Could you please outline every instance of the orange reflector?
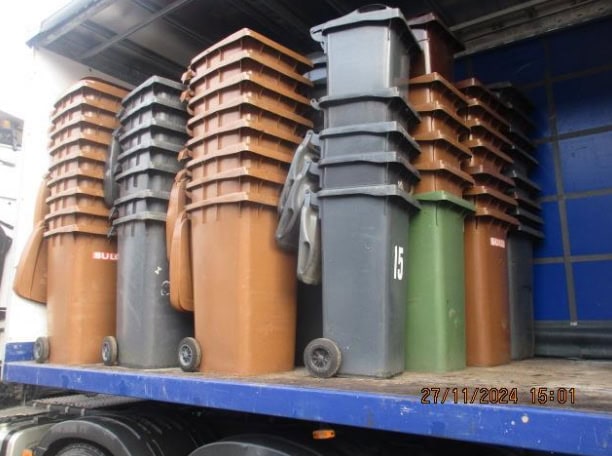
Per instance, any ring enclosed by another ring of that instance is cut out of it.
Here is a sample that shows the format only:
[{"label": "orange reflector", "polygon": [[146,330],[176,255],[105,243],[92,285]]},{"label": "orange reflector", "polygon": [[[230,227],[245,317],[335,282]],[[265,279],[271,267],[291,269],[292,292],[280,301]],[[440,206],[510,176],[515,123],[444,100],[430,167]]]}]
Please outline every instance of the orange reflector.
[{"label": "orange reflector", "polygon": [[332,429],[321,429],[319,430],[315,430],[312,435],[314,440],[324,440],[331,439],[335,438],[335,431]]},{"label": "orange reflector", "polygon": [[34,456],[34,454],[33,450],[29,449],[24,449],[21,454],[21,456]]}]

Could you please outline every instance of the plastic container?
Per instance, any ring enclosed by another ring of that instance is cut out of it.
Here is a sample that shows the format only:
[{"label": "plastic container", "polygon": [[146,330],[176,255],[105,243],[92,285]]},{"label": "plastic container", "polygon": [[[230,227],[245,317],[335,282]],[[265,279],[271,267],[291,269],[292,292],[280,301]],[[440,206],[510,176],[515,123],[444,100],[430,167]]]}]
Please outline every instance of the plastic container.
[{"label": "plastic container", "polygon": [[278,131],[288,135],[302,136],[312,125],[311,121],[290,111],[283,110],[282,106],[273,103],[267,104],[253,100],[248,95],[241,98],[236,98],[221,106],[216,107],[213,111],[207,111],[189,119],[187,123],[187,132],[189,136],[194,137],[206,136],[220,128],[241,121],[257,123],[263,131],[272,130]]},{"label": "plastic container", "polygon": [[518,189],[516,188],[509,192],[509,196],[515,199],[518,204],[518,206],[526,209],[532,212],[541,212],[541,205],[536,201],[532,199],[526,194]]},{"label": "plastic container", "polygon": [[513,162],[513,168],[519,172],[523,174],[529,174],[532,169],[539,165],[539,163],[532,155],[517,147],[513,145],[512,146],[505,148],[504,151],[508,156],[512,158]]},{"label": "plastic container", "polygon": [[114,113],[119,112],[121,100],[130,92],[124,88],[96,78],[84,78],[71,86],[61,98],[54,104],[53,117],[84,103],[95,105],[109,112]]},{"label": "plastic container", "polygon": [[258,74],[265,83],[276,86],[281,90],[296,93],[305,97],[312,84],[308,79],[297,73],[285,71],[281,62],[277,59],[271,58],[246,51],[242,51],[232,55],[216,66],[198,69],[194,72],[189,70],[183,76],[183,81],[188,83],[188,92],[183,98],[189,101],[189,96],[196,96],[201,92],[207,92],[227,87],[229,81],[234,81],[235,78],[244,73],[251,73]]},{"label": "plastic container", "polygon": [[465,49],[463,44],[434,13],[428,13],[420,16],[411,18],[407,21],[416,39],[422,50],[420,54],[416,55],[412,63],[411,72],[411,76],[417,76],[437,72],[447,79],[453,79],[453,72],[454,54]]},{"label": "plastic container", "polygon": [[507,135],[510,126],[507,120],[499,114],[491,109],[482,101],[476,98],[468,98],[466,107],[459,110],[458,113],[461,117],[465,119],[466,123],[477,122],[481,122],[485,124],[495,131],[502,132]]},{"label": "plastic container", "polygon": [[45,216],[45,220],[48,231],[52,231],[68,227],[77,226],[85,226],[94,227],[98,230],[97,232],[106,234],[110,232],[109,215],[108,208],[103,210],[91,208],[85,205],[81,206],[74,206],[67,208],[57,210]]},{"label": "plastic container", "polygon": [[484,208],[490,208],[504,213],[511,210],[518,205],[515,199],[496,190],[488,186],[478,185],[479,186],[474,186],[464,191],[464,197],[475,204],[477,209]]},{"label": "plastic container", "polygon": [[119,123],[114,112],[110,112],[88,104],[81,104],[73,107],[52,117],[52,124],[49,130],[51,134],[82,123],[89,123],[112,130],[118,127]]},{"label": "plastic container", "polygon": [[[328,95],[336,95],[366,92],[393,87],[399,87],[403,97],[407,99],[411,55],[420,52],[418,44],[404,17],[399,9],[378,5],[363,6],[346,15],[311,28],[310,32],[313,39],[321,44],[328,59],[327,73],[328,83]],[[357,47],[354,43],[360,43]]]},{"label": "plastic container", "polygon": [[115,201],[115,207],[119,218],[123,218],[127,216],[145,213],[153,213],[166,215],[167,211],[170,194],[169,192],[157,192],[149,190],[143,190],[120,197]]},{"label": "plastic container", "polygon": [[[171,237],[167,247],[169,251],[168,257],[169,261],[170,292],[169,297],[170,303],[175,310],[192,312],[194,311],[192,262],[190,221],[186,212],[183,209],[178,215],[171,231]],[[168,237],[168,226],[166,232]]]},{"label": "plastic container", "polygon": [[476,98],[482,102],[493,111],[505,118],[507,111],[507,107],[498,97],[476,78],[469,78],[455,83],[456,87],[469,98]]},{"label": "plastic container", "polygon": [[490,166],[499,171],[501,171],[508,166],[513,164],[514,162],[512,158],[498,148],[494,147],[485,141],[478,139],[464,141],[462,144],[470,149],[472,154],[472,158],[464,162],[464,166],[468,167],[484,165],[485,166]]},{"label": "plastic container", "polygon": [[[325,338],[333,342],[341,354],[335,369],[328,370],[326,374],[357,375],[376,377],[390,377],[403,371],[405,341],[404,332],[407,285],[411,273],[407,268],[410,213],[419,208],[418,203],[396,186],[377,186],[325,190],[319,191],[323,258],[323,333]],[[316,361],[317,350],[309,352],[308,347],[305,354],[306,364],[311,373],[318,373],[311,368]]]},{"label": "plastic container", "polygon": [[187,206],[191,219],[192,252],[207,252],[206,255],[193,255],[195,319],[195,336],[204,355],[199,367],[199,371],[243,375],[252,375],[291,370],[294,364],[296,300],[295,256],[278,248],[274,238],[277,221],[276,200],[243,192],[193,204]]},{"label": "plastic container", "polygon": [[533,195],[535,195],[541,192],[541,187],[536,183],[532,180],[528,178],[526,174],[515,169],[510,169],[506,172],[506,176],[512,179],[516,186],[529,192]]},{"label": "plastic container", "polygon": [[446,106],[437,102],[419,105],[415,105],[414,108],[419,114],[421,118],[421,122],[412,129],[412,135],[417,136],[439,132],[450,139],[459,142],[467,138],[470,132],[463,120]]},{"label": "plastic container", "polygon": [[240,192],[251,193],[272,198],[278,199],[283,185],[286,178],[286,172],[279,171],[263,170],[255,168],[245,168],[243,167],[221,172],[197,179],[192,179],[187,185],[187,190],[190,194],[193,202],[203,201],[225,195]]},{"label": "plastic container", "polygon": [[323,189],[379,185],[396,185],[409,195],[419,180],[419,172],[408,160],[405,154],[395,151],[357,154],[321,159],[319,163],[321,170],[321,185]]},{"label": "plastic container", "polygon": [[173,101],[150,101],[146,103],[137,105],[131,110],[124,110],[121,114],[119,119],[124,130],[128,131],[142,125],[150,126],[151,125],[162,125],[170,129],[179,133],[184,133],[185,125],[188,119],[188,115],[183,105],[178,98]]},{"label": "plastic container", "polygon": [[267,104],[273,103],[285,110],[290,111],[302,116],[307,116],[312,110],[309,98],[299,94],[292,90],[287,90],[275,84],[271,83],[263,77],[256,73],[241,73],[233,77],[225,80],[225,85],[209,90],[200,90],[190,95],[187,110],[190,115],[196,115],[213,110],[237,98],[248,96],[256,102]]},{"label": "plastic container", "polygon": [[48,362],[56,364],[92,364],[100,361],[100,347],[105,336],[115,334],[115,311],[117,264],[116,243],[105,236],[91,233],[88,227],[73,227],[71,231],[53,234],[47,233],[48,251],[48,275],[47,306],[49,353]]},{"label": "plastic container", "polygon": [[537,214],[520,207],[518,207],[508,212],[508,213],[518,219],[523,225],[527,225],[533,228],[540,229],[544,223],[544,219]]},{"label": "plastic container", "polygon": [[77,208],[86,208],[93,211],[98,211],[102,213],[107,212],[108,214],[108,209],[105,203],[103,192],[83,189],[78,187],[75,187],[64,191],[56,193],[52,196],[50,196],[45,200],[49,206],[50,213],[56,213],[66,209]]},{"label": "plastic container", "polygon": [[441,132],[433,132],[416,136],[415,139],[419,145],[421,153],[412,161],[417,167],[430,165],[434,162],[439,161],[444,161],[457,167],[460,167],[462,162],[472,157],[471,151],[463,145],[447,137]]},{"label": "plastic container", "polygon": [[258,147],[269,151],[284,154],[288,157],[292,157],[296,147],[301,143],[302,137],[292,134],[286,134],[276,129],[266,129],[266,125],[254,120],[242,119],[236,122],[208,132],[206,137],[191,138],[186,145],[191,158],[197,158],[220,151],[232,150],[236,151],[245,150],[253,150]]},{"label": "plastic container", "polygon": [[128,130],[120,129],[119,137],[122,150],[126,152],[138,148],[154,147],[163,145],[164,148],[171,144],[174,146],[183,146],[188,137],[185,128],[185,124],[179,126],[160,121],[155,121],[149,124],[142,124]]},{"label": "plastic container", "polygon": [[118,242],[118,252],[121,259],[117,266],[117,318],[116,323],[117,361],[120,365],[146,369],[178,366],[176,350],[181,339],[193,335],[193,318],[191,314],[178,312],[169,305],[169,270],[165,244],[165,215],[159,216],[154,213],[143,212],[136,215],[118,218],[113,224],[117,232]]},{"label": "plastic container", "polygon": [[511,351],[511,356],[513,360],[523,359],[533,357],[535,353],[535,344],[533,294],[533,246],[534,240],[532,236],[518,231],[511,231],[508,237],[508,247],[507,251],[510,317]]},{"label": "plastic container", "polygon": [[534,109],[534,105],[518,88],[508,81],[502,81],[494,84],[490,84],[486,87],[493,92],[502,102],[508,105],[512,105],[514,109],[520,110],[527,115],[531,113]]},{"label": "plastic container", "polygon": [[478,141],[493,149],[498,149],[506,152],[513,146],[506,137],[483,120],[479,119],[466,120],[465,126],[469,127],[470,132],[469,137],[469,141]]},{"label": "plastic container", "polygon": [[464,171],[471,175],[475,181],[475,185],[480,186],[485,186],[500,192],[505,193],[515,185],[512,179],[503,175],[497,171],[497,169],[491,166],[479,165],[478,166],[464,167]]},{"label": "plastic container", "polygon": [[216,43],[199,54],[191,60],[190,67],[196,74],[224,65],[227,61],[239,56],[247,55],[275,62],[275,66],[282,72],[302,74],[312,68],[312,63],[309,59],[254,31],[247,28],[243,28]]},{"label": "plastic container", "polygon": [[475,210],[473,205],[462,199],[445,192],[433,192],[415,196],[421,205],[421,211],[413,216],[410,222],[407,263],[410,279],[408,287],[406,318],[406,370],[413,371],[442,372],[465,368],[465,287],[464,264],[464,217]]},{"label": "plastic container", "polygon": [[54,196],[75,188],[78,188],[85,192],[98,194],[104,191],[103,184],[103,173],[99,171],[84,173],[86,172],[72,171],[61,176],[48,180],[47,184],[50,196]]},{"label": "plastic container", "polygon": [[464,232],[465,254],[466,304],[465,310],[466,324],[466,358],[468,366],[493,366],[507,363],[511,360],[508,290],[507,243],[508,230],[517,224],[517,220],[494,209],[477,209],[475,216],[466,218]]},{"label": "plastic container", "polygon": [[170,192],[174,178],[178,170],[176,166],[158,165],[145,163],[138,166],[125,170],[120,170],[115,177],[119,187],[119,195],[123,196],[144,190],[149,190],[159,192]]},{"label": "plastic container", "polygon": [[190,172],[193,180],[212,176],[216,174],[238,168],[244,168],[255,169],[267,172],[283,173],[287,174],[289,167],[288,157],[284,154],[270,153],[265,149],[259,148],[255,151],[248,150],[244,151],[236,150],[222,151],[188,161],[186,167]]},{"label": "plastic container", "polygon": [[419,116],[401,95],[401,91],[396,86],[392,88],[362,93],[337,96],[325,96],[318,101],[318,105],[324,112],[324,128],[347,126],[358,124],[373,123],[395,121],[408,130],[411,126],[416,125],[420,120]]},{"label": "plastic container", "polygon": [[127,150],[123,150],[116,157],[117,163],[120,169],[129,169],[150,163],[159,166],[174,168],[178,171],[181,167],[178,160],[178,154],[183,149],[181,145],[170,143],[156,141],[147,146],[136,146]]},{"label": "plastic container", "polygon": [[140,106],[147,105],[151,103],[179,103],[181,93],[185,90],[185,86],[178,82],[158,76],[152,76],[135,88],[126,96],[122,100],[122,104],[124,112],[132,111],[136,109]]},{"label": "plastic container", "polygon": [[535,144],[519,129],[515,125],[509,124],[503,131],[506,136],[515,146],[529,154],[532,156],[536,148]]},{"label": "plastic container", "polygon": [[64,159],[60,162],[52,163],[49,168],[50,179],[54,180],[62,177],[79,173],[86,175],[92,174],[99,175],[104,173],[104,161],[98,161],[97,158],[93,159],[88,156],[79,155]]},{"label": "plastic container", "polygon": [[451,111],[456,113],[467,105],[467,98],[450,82],[451,77],[446,77],[437,72],[428,72],[417,77],[412,77],[409,81],[410,91],[408,99],[411,105],[415,106],[424,104],[439,103],[448,107]]},{"label": "plastic container", "polygon": [[68,138],[53,142],[53,146],[50,145],[48,149],[51,157],[51,163],[57,160],[59,161],[68,156],[80,153],[92,152],[97,154],[106,155],[109,145],[106,135],[84,134],[80,136]]},{"label": "plastic container", "polygon": [[322,158],[331,158],[362,153],[399,151],[404,153],[410,160],[420,153],[418,145],[414,140],[398,122],[381,122],[340,127],[328,128],[322,131],[320,135],[322,154]]},{"label": "plastic container", "polygon": [[442,161],[435,161],[428,165],[421,165],[417,167],[421,175],[421,180],[416,185],[414,189],[415,194],[443,191],[461,198],[464,191],[474,185],[474,180],[471,176],[452,164]]},{"label": "plastic container", "polygon": [[62,145],[73,142],[80,139],[95,138],[96,142],[108,146],[112,141],[112,129],[98,126],[95,123],[81,122],[80,123],[68,126],[50,134],[50,139],[48,145],[51,155],[54,155],[55,150]]}]

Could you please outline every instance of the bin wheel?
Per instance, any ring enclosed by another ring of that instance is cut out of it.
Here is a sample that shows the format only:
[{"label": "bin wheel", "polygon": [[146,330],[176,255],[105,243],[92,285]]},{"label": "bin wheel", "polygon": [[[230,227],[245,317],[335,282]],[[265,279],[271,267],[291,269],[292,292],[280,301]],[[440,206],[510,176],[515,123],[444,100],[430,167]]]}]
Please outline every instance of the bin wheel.
[{"label": "bin wheel", "polygon": [[35,361],[38,363],[44,363],[48,360],[50,351],[49,339],[46,337],[38,337],[35,342],[33,351]]},{"label": "bin wheel", "polygon": [[182,339],[178,347],[178,359],[180,368],[186,372],[194,372],[198,370],[201,362],[202,354],[200,346],[197,340],[191,337],[187,337]]},{"label": "bin wheel", "polygon": [[319,338],[310,342],[304,350],[304,363],[311,375],[322,378],[329,378],[336,375],[341,365],[342,359],[342,354],[337,344],[332,340],[324,338]]},{"label": "bin wheel", "polygon": [[107,366],[111,366],[116,364],[118,356],[118,346],[116,338],[112,336],[104,337],[101,349],[101,356],[103,363]]}]

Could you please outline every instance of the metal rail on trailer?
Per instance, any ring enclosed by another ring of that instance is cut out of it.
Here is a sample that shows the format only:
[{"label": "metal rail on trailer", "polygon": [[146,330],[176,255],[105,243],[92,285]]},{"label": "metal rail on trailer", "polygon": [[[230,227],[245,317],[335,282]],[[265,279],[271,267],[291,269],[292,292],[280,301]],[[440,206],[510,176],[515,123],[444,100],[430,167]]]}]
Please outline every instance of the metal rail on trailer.
[{"label": "metal rail on trailer", "polygon": [[[31,359],[32,344],[8,344],[3,376],[6,381],[206,407],[404,433],[537,450],[593,456],[609,455],[612,450],[612,414],[597,410],[609,410],[612,402],[612,388],[606,385],[605,371],[612,372],[612,362],[538,360],[538,370],[529,360],[498,368],[472,369],[443,376],[406,373],[396,379],[380,380],[359,378],[313,379],[300,369],[290,373],[247,378],[214,377],[181,372],[177,369],[135,370],[97,365],[76,367],[38,364],[24,359]],[[483,396],[479,394],[474,404],[464,404],[462,396],[455,404],[451,394],[442,405],[441,394],[436,405],[429,396],[429,404],[424,403],[420,388],[439,386],[443,391],[451,385],[464,385],[472,394],[475,389],[500,385],[505,381],[509,388],[516,387],[520,394],[516,405],[479,404]],[[553,384],[577,388],[574,408],[562,407],[550,400],[551,406],[531,405],[529,388],[538,386],[538,378],[553,390]]]}]

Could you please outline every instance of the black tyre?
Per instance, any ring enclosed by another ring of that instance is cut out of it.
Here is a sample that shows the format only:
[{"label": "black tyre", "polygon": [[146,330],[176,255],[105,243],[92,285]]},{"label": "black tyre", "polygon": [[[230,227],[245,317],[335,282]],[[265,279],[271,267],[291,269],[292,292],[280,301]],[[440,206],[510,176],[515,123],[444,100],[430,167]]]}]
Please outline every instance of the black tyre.
[{"label": "black tyre", "polygon": [[116,338],[112,336],[106,336],[103,340],[101,351],[101,356],[102,360],[105,365],[110,366],[117,364],[118,352],[118,347]]},{"label": "black tyre", "polygon": [[181,340],[178,347],[178,359],[180,368],[186,372],[192,372],[197,371],[200,365],[202,356],[200,345],[195,338],[188,337]]},{"label": "black tyre", "polygon": [[84,443],[74,443],[60,450],[55,456],[108,456],[110,454],[93,445],[88,444]]},{"label": "black tyre", "polygon": [[38,337],[35,342],[33,352],[34,358],[37,363],[44,363],[48,360],[50,351],[49,340],[47,337]]},{"label": "black tyre", "polygon": [[310,342],[304,350],[304,363],[310,374],[317,377],[324,378],[329,378],[336,375],[341,365],[342,357],[341,351],[336,343],[329,339],[323,338],[319,338]]}]

